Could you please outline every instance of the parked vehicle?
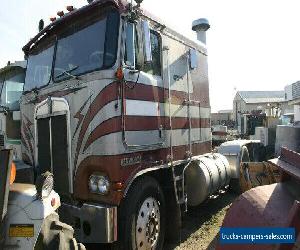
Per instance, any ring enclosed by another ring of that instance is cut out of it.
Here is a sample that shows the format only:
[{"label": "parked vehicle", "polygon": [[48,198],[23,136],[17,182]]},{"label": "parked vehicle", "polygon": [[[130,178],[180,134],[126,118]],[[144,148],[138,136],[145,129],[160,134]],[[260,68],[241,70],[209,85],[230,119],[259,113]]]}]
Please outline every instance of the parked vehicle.
[{"label": "parked vehicle", "polygon": [[222,227],[237,228],[241,227],[246,228],[295,228],[295,244],[284,244],[280,245],[270,244],[234,244],[218,245],[217,250],[236,249],[262,250],[273,249],[296,249],[300,242],[300,220],[299,216],[300,210],[300,187],[300,167],[299,169],[300,154],[296,152],[283,147],[281,148],[280,157],[268,161],[263,163],[245,163],[240,166],[243,173],[241,176],[241,188],[247,191],[240,195],[232,204],[225,216]]},{"label": "parked vehicle", "polygon": [[[239,187],[243,193],[234,201],[225,216],[222,226],[224,227],[237,228],[241,227],[246,228],[286,228],[290,227],[295,229],[295,244],[283,244],[279,245],[271,244],[254,244],[242,245],[236,244],[220,245],[216,246],[218,250],[233,249],[257,249],[261,250],[272,249],[299,249],[300,239],[300,168],[299,164],[300,160],[299,145],[300,132],[297,117],[300,117],[300,110],[295,107],[295,115],[296,119],[293,124],[285,125],[278,125],[276,132],[276,153],[278,157],[273,159],[260,159],[255,162],[250,162],[251,158],[247,163],[247,158],[241,163],[239,168],[241,174],[235,179],[239,178]],[[299,105],[299,88],[293,91],[294,96],[290,100],[292,105]]]},{"label": "parked vehicle", "polygon": [[243,114],[241,120],[241,128],[239,132],[241,137],[246,139],[255,134],[255,128],[264,126],[264,125],[266,121],[266,114],[257,112],[258,113],[253,112],[250,114]]},{"label": "parked vehicle", "polygon": [[0,106],[0,148],[13,149],[14,159],[16,161],[22,159],[21,154],[20,117],[20,107],[19,100],[21,96],[23,89],[25,79],[26,63],[25,61],[17,61],[14,63],[7,63],[9,64],[0,70],[0,87],[1,91]]},{"label": "parked vehicle", "polygon": [[173,239],[178,236],[181,220],[181,210],[185,211],[188,205],[196,206],[231,181],[229,162],[223,155],[211,153],[210,107],[205,32],[210,27],[207,19],[199,19],[193,23],[193,30],[197,31],[199,42],[194,42],[166,26],[159,20],[140,8],[140,1],[134,6],[123,1],[111,0],[96,0],[79,9],[68,6],[68,13],[58,12],[59,18],[52,18],[53,22],[39,33],[23,48],[28,62],[23,96],[21,100],[22,126],[22,153],[24,161],[34,167],[39,172],[51,171],[55,178],[54,188],[62,198],[61,214],[65,221],[73,226],[78,240],[85,243],[119,243],[119,247],[127,249],[161,249],[165,238]]},{"label": "parked vehicle", "polygon": [[222,143],[226,142],[227,140],[228,133],[227,130],[227,126],[221,125],[216,125],[212,126],[212,145],[213,147],[218,146]]},{"label": "parked vehicle", "polygon": [[16,172],[16,168],[12,161],[12,150],[0,150],[0,171],[1,169],[0,181],[0,249],[22,249],[26,250],[39,249],[86,249],[83,245],[77,243],[73,236],[74,230],[69,226],[59,221],[59,217],[56,211],[60,205],[60,197],[53,189],[53,175],[48,172],[39,177],[36,185],[14,183]]}]

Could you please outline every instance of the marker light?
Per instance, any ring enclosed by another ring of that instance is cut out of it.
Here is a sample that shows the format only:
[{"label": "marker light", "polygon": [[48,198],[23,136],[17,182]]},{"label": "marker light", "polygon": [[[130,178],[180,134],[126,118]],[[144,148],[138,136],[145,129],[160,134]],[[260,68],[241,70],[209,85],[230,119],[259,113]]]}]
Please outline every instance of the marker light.
[{"label": "marker light", "polygon": [[122,67],[118,68],[116,72],[116,76],[118,80],[122,80],[124,76],[124,74],[122,68],[120,68]]},{"label": "marker light", "polygon": [[67,6],[66,9],[70,12],[74,10],[74,7],[72,6]]},{"label": "marker light", "polygon": [[56,21],[56,17],[50,17],[50,21],[52,22]]},{"label": "marker light", "polygon": [[14,180],[15,182],[16,174],[16,166],[14,162],[12,162],[11,166],[10,181],[10,185],[13,184]]},{"label": "marker light", "polygon": [[117,182],[113,184],[113,190],[117,191],[121,191],[122,190],[124,186],[122,182]]},{"label": "marker light", "polygon": [[53,198],[51,200],[51,205],[53,208],[56,204],[56,200],[57,199]]},{"label": "marker light", "polygon": [[64,11],[59,11],[58,10],[57,15],[60,17],[64,16]]}]

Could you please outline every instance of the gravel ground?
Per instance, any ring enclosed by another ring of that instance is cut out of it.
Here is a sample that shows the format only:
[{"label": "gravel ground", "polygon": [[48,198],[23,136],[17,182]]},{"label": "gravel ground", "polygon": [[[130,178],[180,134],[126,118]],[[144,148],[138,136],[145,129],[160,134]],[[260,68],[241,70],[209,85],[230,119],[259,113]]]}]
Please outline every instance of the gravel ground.
[{"label": "gravel ground", "polygon": [[224,217],[228,209],[233,201],[237,196],[228,192],[224,192],[210,200],[199,206],[194,208],[190,208],[184,218],[181,233],[181,243],[178,245],[166,245],[163,249],[169,250],[173,249],[178,250],[191,250],[195,249],[200,250],[210,250],[214,249],[218,241],[218,233]]},{"label": "gravel ground", "polygon": [[[193,208],[189,208],[183,219],[183,222],[181,232],[181,243],[177,245],[168,244],[164,246],[164,250],[206,250],[206,249],[210,250],[214,249],[218,241],[218,233],[224,217],[228,209],[233,201],[237,196],[227,191],[228,192],[223,192],[211,199],[205,202],[199,206]],[[110,249],[110,245],[100,245],[88,245],[87,250]]]}]

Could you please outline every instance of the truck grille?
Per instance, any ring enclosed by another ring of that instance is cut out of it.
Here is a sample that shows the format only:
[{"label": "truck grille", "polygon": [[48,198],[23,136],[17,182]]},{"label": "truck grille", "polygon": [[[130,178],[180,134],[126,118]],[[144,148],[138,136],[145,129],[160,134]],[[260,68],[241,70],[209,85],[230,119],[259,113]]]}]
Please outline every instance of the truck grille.
[{"label": "truck grille", "polygon": [[39,168],[41,172],[50,171],[54,174],[54,187],[57,192],[62,195],[69,193],[69,184],[68,153],[67,130],[67,120],[65,115],[56,116],[40,119],[39,119],[37,123],[38,135],[38,162]]}]

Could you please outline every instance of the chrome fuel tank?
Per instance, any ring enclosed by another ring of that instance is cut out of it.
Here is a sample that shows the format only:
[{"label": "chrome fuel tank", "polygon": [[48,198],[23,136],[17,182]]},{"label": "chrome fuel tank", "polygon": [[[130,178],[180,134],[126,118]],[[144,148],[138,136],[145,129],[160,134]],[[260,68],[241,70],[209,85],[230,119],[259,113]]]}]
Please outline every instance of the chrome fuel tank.
[{"label": "chrome fuel tank", "polygon": [[189,206],[196,206],[200,204],[211,195],[217,191],[224,186],[228,185],[231,177],[230,168],[228,161],[225,156],[217,153],[212,154],[207,154],[195,157],[185,173],[185,180],[187,191],[187,200]]}]

